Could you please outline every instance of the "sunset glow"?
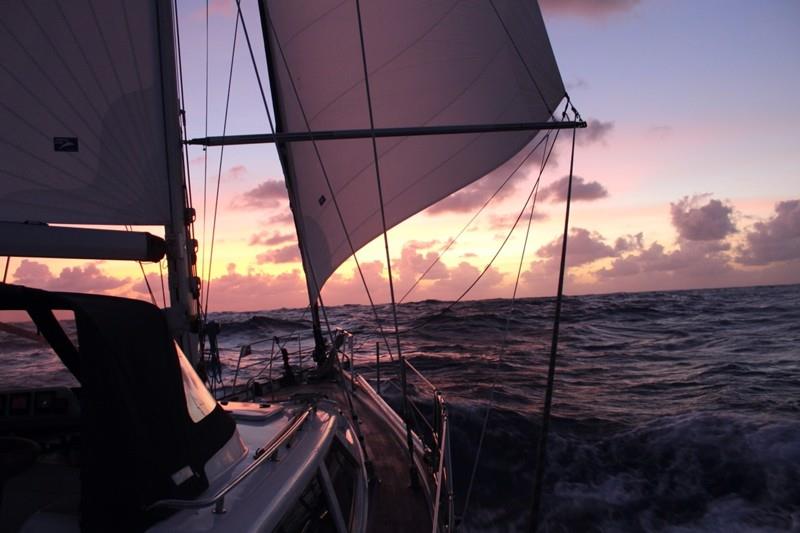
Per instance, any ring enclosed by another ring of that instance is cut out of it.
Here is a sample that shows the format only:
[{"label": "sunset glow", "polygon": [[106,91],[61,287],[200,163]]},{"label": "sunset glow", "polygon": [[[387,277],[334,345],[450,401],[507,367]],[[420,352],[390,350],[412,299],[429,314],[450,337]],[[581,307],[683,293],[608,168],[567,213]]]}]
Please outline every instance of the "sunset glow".
[{"label": "sunset glow", "polygon": [[[800,282],[800,138],[795,131],[800,115],[796,99],[800,91],[800,5],[795,2],[680,2],[620,1],[593,3],[540,1],[560,69],[573,102],[590,124],[578,133],[566,292],[571,294],[793,283]],[[211,280],[211,310],[247,310],[305,306],[308,302],[295,233],[274,146],[226,147],[220,165],[220,148],[190,148],[188,163],[197,218],[194,231],[201,244],[199,272]],[[531,169],[510,181],[406,300],[456,299],[492,258],[517,217],[537,176]],[[503,181],[489,176],[390,230],[389,243],[399,299]],[[558,239],[562,232],[564,211],[562,180],[569,171],[569,133],[562,133],[542,179],[520,282],[521,296],[552,295],[555,291]],[[58,290],[89,291],[150,298],[138,264],[10,258],[9,282]],[[204,136],[205,3],[185,1],[179,5],[184,54],[183,69],[190,137]],[[221,136],[235,12],[233,1],[212,2],[208,134]],[[227,134],[265,132],[269,129],[245,43],[239,36]],[[468,298],[506,298],[512,294],[528,216],[527,211],[502,253]],[[322,293],[325,304],[366,303],[365,292],[351,258],[339,268]],[[374,300],[389,301],[383,243],[379,238],[357,253]],[[160,265],[144,264],[156,301],[162,305]],[[219,209],[210,268],[213,207],[220,167]],[[250,37],[260,41],[260,28],[252,27]],[[242,2],[247,12],[258,9],[252,2]],[[258,65],[265,80],[263,51]]]}]

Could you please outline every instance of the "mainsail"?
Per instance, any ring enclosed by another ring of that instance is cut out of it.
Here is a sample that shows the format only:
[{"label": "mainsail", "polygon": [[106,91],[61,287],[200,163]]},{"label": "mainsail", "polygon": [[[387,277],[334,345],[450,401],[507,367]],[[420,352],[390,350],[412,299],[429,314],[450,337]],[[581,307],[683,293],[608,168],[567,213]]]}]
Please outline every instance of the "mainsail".
[{"label": "mainsail", "polygon": [[[375,128],[546,122],[566,94],[538,7],[535,1],[503,0],[372,0],[361,2],[360,9]],[[270,69],[278,132],[305,132],[370,128],[356,0],[261,0],[261,12]],[[307,274],[313,279],[309,284],[313,300],[327,279],[351,254],[383,232],[371,138],[294,142],[280,146]],[[387,229],[485,175],[516,155],[534,138],[536,131],[382,138],[376,142]]]},{"label": "mainsail", "polygon": [[168,178],[165,121],[158,28],[159,7],[156,1],[113,0],[89,0],[78,2],[3,2],[0,20],[0,49],[3,55],[0,78],[0,220],[10,222],[36,221],[45,223],[161,225],[170,223],[170,187]]}]

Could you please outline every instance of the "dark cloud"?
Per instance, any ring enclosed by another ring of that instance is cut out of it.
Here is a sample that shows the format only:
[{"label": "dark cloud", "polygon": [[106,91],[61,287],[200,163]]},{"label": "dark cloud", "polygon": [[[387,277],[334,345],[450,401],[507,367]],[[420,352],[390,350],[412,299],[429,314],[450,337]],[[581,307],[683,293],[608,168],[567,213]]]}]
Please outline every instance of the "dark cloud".
[{"label": "dark cloud", "polygon": [[630,10],[638,4],[640,0],[539,0],[540,7],[545,14],[579,16],[591,18],[604,18],[612,15]]},{"label": "dark cloud", "polygon": [[273,246],[290,242],[295,241],[295,235],[291,233],[287,233],[283,234],[276,231],[271,232],[267,231],[263,231],[252,235],[250,238],[249,245],[260,245]]},{"label": "dark cloud", "polygon": [[587,119],[587,128],[580,130],[576,136],[576,144],[580,146],[585,146],[597,143],[605,144],[607,138],[614,126],[614,122],[604,122],[597,119]]},{"label": "dark cloud", "polygon": [[742,264],[751,265],[764,265],[774,262],[800,259],[800,200],[790,200],[778,203],[775,207],[775,215],[766,221],[755,223],[745,236],[745,243],[738,248],[737,261]]},{"label": "dark cloud", "polygon": [[729,244],[722,242],[683,241],[677,249],[668,252],[662,245],[656,242],[637,253],[615,259],[608,268],[602,268],[593,273],[600,278],[613,278],[640,274],[667,273],[672,276],[701,277],[710,278],[714,276],[731,270],[728,257],[725,253],[731,248]]},{"label": "dark cloud", "polygon": [[[591,201],[607,197],[609,192],[597,181],[587,181],[583,178],[579,176],[574,176],[572,188],[572,201]],[[538,195],[539,199],[552,202],[566,202],[569,177],[564,175],[564,177],[552,183],[540,190]]]},{"label": "dark cloud", "polygon": [[[615,257],[619,254],[614,248],[606,244],[605,240],[599,233],[580,228],[573,228],[570,232],[567,251],[567,261],[569,266],[578,266],[590,263],[602,258]],[[559,236],[537,250],[536,254],[540,257],[558,263],[561,255],[563,237]]]},{"label": "dark cloud", "polygon": [[681,238],[692,241],[698,241],[721,240],[737,231],[732,219],[733,207],[723,204],[720,200],[711,199],[704,205],[699,204],[709,195],[685,197],[675,203],[670,204],[671,217],[672,223]]},{"label": "dark cloud", "polygon": [[637,250],[641,250],[644,246],[644,234],[640,232],[634,235],[627,235],[618,237],[615,242],[614,249],[617,253],[622,253]]},{"label": "dark cloud", "polygon": [[240,195],[233,200],[231,207],[236,208],[267,208],[278,207],[288,200],[288,196],[284,182],[272,180],[268,180],[263,182],[256,187]]},{"label": "dark cloud", "polygon": [[300,254],[298,246],[295,243],[287,246],[267,251],[256,256],[256,259],[259,264],[270,263],[288,263],[300,261]]}]

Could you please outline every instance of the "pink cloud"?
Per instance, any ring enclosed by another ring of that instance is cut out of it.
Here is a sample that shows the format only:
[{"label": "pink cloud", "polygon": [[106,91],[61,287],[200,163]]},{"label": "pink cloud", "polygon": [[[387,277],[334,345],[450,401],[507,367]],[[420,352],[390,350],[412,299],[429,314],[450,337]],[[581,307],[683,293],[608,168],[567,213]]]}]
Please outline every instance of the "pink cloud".
[{"label": "pink cloud", "polygon": [[602,120],[591,118],[593,119],[587,119],[587,127],[576,134],[576,145],[581,146],[586,146],[599,143],[600,144],[606,144],[607,138],[613,129],[614,127],[614,123],[610,121],[600,121]]},{"label": "pink cloud", "polygon": [[[572,191],[572,201],[591,201],[601,199],[608,196],[608,191],[598,181],[588,181],[579,176],[573,176]],[[567,198],[569,177],[565,176],[541,189],[538,196],[542,200],[553,202],[565,202]]]},{"label": "pink cloud", "polygon": [[267,251],[257,255],[256,259],[259,264],[270,263],[287,263],[298,262],[301,260],[299,248],[296,243],[276,249]]},{"label": "pink cloud", "polygon": [[739,247],[737,261],[742,264],[749,265],[763,265],[774,262],[800,259],[800,200],[790,200],[777,203],[775,207],[775,215],[765,221],[755,223],[745,236],[745,243]]},{"label": "pink cloud", "polygon": [[670,203],[671,221],[681,238],[693,241],[703,241],[723,239],[737,231],[736,227],[732,219],[733,207],[724,204],[719,200],[712,199],[703,205],[699,205],[708,195],[685,197],[675,203]]},{"label": "pink cloud", "polygon": [[278,207],[288,200],[288,196],[284,182],[275,180],[268,180],[261,183],[254,188],[240,195],[233,200],[231,204],[231,208],[269,208]]},{"label": "pink cloud", "polygon": [[58,276],[54,276],[47,265],[24,258],[14,272],[14,279],[16,283],[55,291],[103,293],[119,289],[130,282],[131,278],[116,278],[105,273],[94,263],[88,263],[83,266],[67,267],[62,269]]},{"label": "pink cloud", "polygon": [[588,18],[605,18],[612,15],[630,10],[639,4],[639,0],[540,0],[539,3],[541,8],[544,13],[556,15],[563,15],[580,16]]},{"label": "pink cloud", "polygon": [[290,233],[283,234],[276,231],[271,232],[271,236],[269,231],[263,231],[252,235],[250,238],[249,245],[261,245],[272,246],[294,241],[296,240],[295,235]]}]

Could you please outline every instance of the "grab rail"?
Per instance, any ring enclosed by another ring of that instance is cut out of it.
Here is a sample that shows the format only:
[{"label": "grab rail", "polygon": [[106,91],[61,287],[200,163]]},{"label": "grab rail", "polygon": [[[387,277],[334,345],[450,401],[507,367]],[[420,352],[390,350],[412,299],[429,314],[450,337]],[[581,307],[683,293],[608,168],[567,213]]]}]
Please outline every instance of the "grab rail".
[{"label": "grab rail", "polygon": [[302,426],[314,410],[314,406],[309,406],[293,418],[289,425],[282,430],[265,448],[260,448],[255,452],[253,462],[249,465],[238,475],[216,492],[213,496],[201,499],[188,500],[184,499],[167,499],[159,500],[148,506],[147,510],[159,507],[164,507],[176,509],[198,509],[215,505],[214,513],[224,513],[224,496],[256,470],[262,463],[270,459]]}]

